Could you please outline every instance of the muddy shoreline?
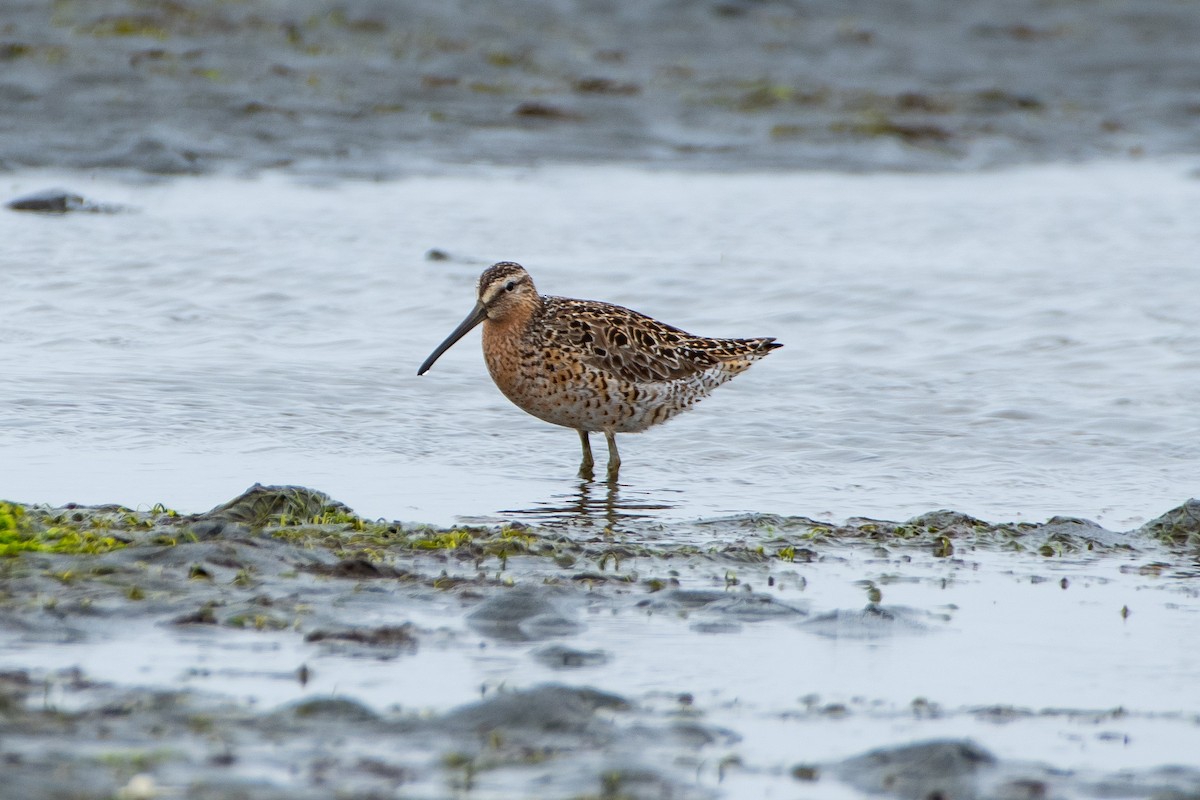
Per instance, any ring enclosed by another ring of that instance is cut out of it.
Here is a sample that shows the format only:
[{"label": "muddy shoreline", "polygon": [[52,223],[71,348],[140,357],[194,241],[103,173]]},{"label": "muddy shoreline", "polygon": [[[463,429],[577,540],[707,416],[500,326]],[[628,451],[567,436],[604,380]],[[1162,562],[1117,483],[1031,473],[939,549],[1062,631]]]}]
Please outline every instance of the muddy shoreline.
[{"label": "muddy shoreline", "polygon": [[[833,526],[802,518],[750,516],[633,530],[588,518],[579,525],[436,528],[361,518],[322,493],[297,487],[257,487],[209,512],[192,516],[160,507],[138,511],[115,506],[52,508],[0,503],[2,661],[0,676],[0,751],[7,787],[23,798],[284,797],[412,797],[751,797],[760,785],[922,797],[1190,796],[1200,790],[1200,768],[1168,759],[1151,768],[1104,772],[999,756],[968,736],[918,736],[831,762],[807,758],[803,735],[786,761],[756,752],[750,733],[725,726],[711,696],[692,694],[688,685],[634,697],[606,688],[605,667],[637,656],[594,647],[588,638],[598,615],[635,613],[679,620],[700,637],[726,637],[736,648],[748,630],[774,625],[848,643],[937,634],[956,615],[951,606],[925,609],[890,603],[888,580],[859,580],[864,605],[832,609],[804,595],[804,584],[868,552],[876,574],[919,574],[926,563],[942,583],[958,570],[980,570],[1001,553],[1034,574],[1024,582],[1072,584],[1060,565],[1127,563],[1138,579],[1182,588],[1178,602],[1193,605],[1200,509],[1194,499],[1135,531],[1113,532],[1078,518],[996,525],[944,510],[901,523],[859,519]],[[314,691],[288,703],[258,702],[195,686],[210,668],[198,663],[175,685],[153,685],[132,670],[124,680],[95,678],[86,663],[66,669],[19,665],[25,653],[156,631],[173,638],[202,637],[210,648],[233,636],[258,639],[260,655],[280,641],[309,648],[309,656],[274,671],[252,661],[226,668],[229,681],[242,672],[267,669],[265,681]],[[829,703],[794,686],[780,689],[781,720],[818,729],[884,719],[931,727],[954,718],[990,729],[1062,725],[1119,737],[1123,725],[1164,726],[1192,737],[1200,719],[1184,697],[1177,713],[1128,708],[1013,707],[998,685],[995,703],[953,709],[922,697],[894,710],[861,700]],[[521,663],[547,670],[555,679],[481,686],[479,697],[444,708],[379,704],[379,697],[319,682],[356,664],[403,664],[457,649],[511,650]],[[1138,612],[1111,608],[1113,623]]]},{"label": "muddy shoreline", "polygon": [[1200,151],[1200,111],[1193,80],[1200,68],[1200,16],[1189,3],[1156,0],[1135,4],[1025,1],[1007,4],[776,2],[659,2],[599,8],[570,2],[435,4],[387,3],[370,0],[235,3],[128,0],[37,2],[8,2],[0,28],[0,168],[108,169],[163,175],[283,170],[332,176],[383,177],[468,165],[622,161],[681,169],[953,170],[1049,161],[1194,154]]}]

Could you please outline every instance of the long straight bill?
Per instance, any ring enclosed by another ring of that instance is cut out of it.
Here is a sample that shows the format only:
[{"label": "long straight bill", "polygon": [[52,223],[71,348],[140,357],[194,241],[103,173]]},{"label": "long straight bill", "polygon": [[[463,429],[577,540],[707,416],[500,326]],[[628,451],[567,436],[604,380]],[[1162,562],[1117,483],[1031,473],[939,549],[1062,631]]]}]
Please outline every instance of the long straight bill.
[{"label": "long straight bill", "polygon": [[477,325],[486,317],[486,309],[482,303],[477,303],[474,309],[463,321],[431,354],[420,367],[417,374],[422,375],[429,370],[439,357]]}]

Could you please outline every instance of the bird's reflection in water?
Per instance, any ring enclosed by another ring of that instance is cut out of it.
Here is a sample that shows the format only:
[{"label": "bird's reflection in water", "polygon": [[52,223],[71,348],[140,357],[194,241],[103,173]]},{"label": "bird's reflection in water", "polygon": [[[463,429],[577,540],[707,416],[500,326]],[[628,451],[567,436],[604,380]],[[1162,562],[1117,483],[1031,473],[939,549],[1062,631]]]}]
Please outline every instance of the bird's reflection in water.
[{"label": "bird's reflection in water", "polygon": [[646,490],[637,490],[615,481],[594,481],[580,478],[571,492],[553,495],[549,500],[540,502],[531,508],[503,510],[500,514],[517,516],[528,522],[548,526],[599,529],[606,534],[619,531],[622,525],[651,518],[655,512],[672,509],[674,505],[655,498]]}]

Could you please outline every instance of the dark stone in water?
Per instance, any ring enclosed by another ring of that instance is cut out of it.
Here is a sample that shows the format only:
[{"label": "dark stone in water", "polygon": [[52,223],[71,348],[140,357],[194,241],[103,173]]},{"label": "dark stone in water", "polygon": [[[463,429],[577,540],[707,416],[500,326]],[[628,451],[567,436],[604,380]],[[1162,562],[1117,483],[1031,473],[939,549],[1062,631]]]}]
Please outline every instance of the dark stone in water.
[{"label": "dark stone in water", "polygon": [[578,688],[559,685],[542,685],[523,691],[501,693],[491,698],[453,710],[442,719],[441,726],[454,730],[469,730],[476,733],[487,733],[496,729],[512,730],[517,729],[558,734],[571,733],[580,734],[586,732],[592,725],[596,711],[603,708],[624,709],[629,704],[619,696],[589,688]]},{"label": "dark stone in water", "polygon": [[907,798],[970,798],[978,795],[977,779],[980,773],[996,765],[996,758],[969,740],[935,740],[890,748],[881,748],[843,761],[837,768],[838,777],[861,791],[886,794]]},{"label": "dark stone in water", "polygon": [[120,145],[112,151],[99,157],[94,165],[102,167],[108,166],[121,167],[131,163],[147,173],[161,175],[189,175],[202,174],[205,170],[203,166],[204,160],[201,154],[187,147],[151,138],[142,138],[127,144]]},{"label": "dark stone in water", "polygon": [[718,611],[744,621],[753,621],[805,615],[806,611],[777,600],[769,595],[762,593],[739,592],[737,593],[726,593],[722,599],[708,605],[708,611]]},{"label": "dark stone in water", "polygon": [[205,606],[195,611],[176,616],[171,622],[176,625],[216,625],[217,621],[215,613],[211,606]]},{"label": "dark stone in water", "polygon": [[726,615],[733,619],[714,622],[702,622],[701,627],[709,632],[723,630],[737,630],[737,626],[722,628],[740,621],[754,621],[766,619],[779,619],[785,616],[801,616],[809,612],[776,600],[770,595],[745,591],[724,591],[713,589],[673,589],[637,603],[637,607],[661,610],[681,610],[685,612],[697,612],[701,610],[707,613]]},{"label": "dark stone in water", "polygon": [[266,486],[256,483],[236,498],[205,513],[188,519],[193,524],[205,521],[241,523],[255,529],[286,521],[304,521],[314,519],[354,515],[350,508],[321,492],[298,486]]},{"label": "dark stone in water", "polygon": [[514,109],[513,113],[516,117],[566,121],[577,121],[581,119],[580,114],[552,105],[536,101],[528,101],[520,104]]},{"label": "dark stone in water", "polygon": [[1097,543],[1105,547],[1117,547],[1127,544],[1127,534],[1110,531],[1091,520],[1069,517],[1055,516],[1025,533],[1027,537],[1035,535],[1044,537],[1047,544],[1060,543],[1075,547],[1087,547],[1089,543]]},{"label": "dark stone in water", "polygon": [[840,639],[880,639],[902,634],[918,634],[931,632],[929,622],[938,621],[943,622],[947,619],[918,609],[899,606],[887,606],[871,603],[860,610],[836,610],[818,615],[802,623],[802,629],[824,637]]},{"label": "dark stone in water", "polygon": [[691,609],[700,608],[726,599],[727,595],[724,591],[696,589],[681,589],[671,591],[664,596],[664,600],[677,604],[681,607]]},{"label": "dark stone in water", "polygon": [[383,564],[376,564],[362,557],[351,557],[339,561],[334,564],[313,564],[300,567],[305,571],[319,575],[356,580],[387,579],[401,579],[416,580],[420,576],[397,568]]},{"label": "dark stone in water", "polygon": [[520,586],[504,591],[488,599],[466,617],[472,628],[484,634],[508,641],[531,641],[575,634],[581,629],[579,625],[566,617],[558,604],[552,600],[550,591],[530,586]]},{"label": "dark stone in water", "polygon": [[48,189],[24,196],[11,201],[7,205],[11,210],[45,213],[54,213],[59,214],[84,209],[85,201],[81,196],[59,189]]},{"label": "dark stone in water", "polygon": [[50,214],[64,214],[69,212],[116,213],[123,209],[119,206],[94,203],[85,199],[81,196],[66,190],[57,188],[43,190],[17,198],[6,204],[10,210]]},{"label": "dark stone in water", "polygon": [[1180,506],[1147,523],[1138,531],[1170,544],[1186,544],[1190,542],[1200,541],[1200,499],[1192,498]]},{"label": "dark stone in water", "polygon": [[533,653],[533,657],[540,663],[552,669],[572,669],[596,666],[600,666],[608,662],[609,656],[602,650],[583,651],[561,645],[551,645],[542,648]]},{"label": "dark stone in water", "polygon": [[336,630],[321,629],[312,631],[305,636],[305,642],[318,642],[327,641],[400,648],[415,650],[417,645],[417,638],[410,623],[396,626],[384,626],[376,628],[351,628]]},{"label": "dark stone in water", "polygon": [[284,706],[276,713],[299,719],[323,720],[353,722],[370,722],[378,719],[378,715],[372,710],[358,701],[344,698],[330,697],[319,697],[298,702]]},{"label": "dark stone in water", "polygon": [[966,532],[991,527],[987,523],[965,514],[955,511],[942,509],[925,513],[911,519],[906,523],[911,526],[926,527],[936,531],[957,531]]}]

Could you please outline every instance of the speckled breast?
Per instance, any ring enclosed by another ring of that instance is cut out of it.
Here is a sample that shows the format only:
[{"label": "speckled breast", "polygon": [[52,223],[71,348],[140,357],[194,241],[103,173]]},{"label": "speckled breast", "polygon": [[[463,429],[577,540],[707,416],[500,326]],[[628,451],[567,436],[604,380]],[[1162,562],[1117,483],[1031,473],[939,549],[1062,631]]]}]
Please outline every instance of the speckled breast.
[{"label": "speckled breast", "polygon": [[656,383],[636,383],[618,379],[552,348],[536,348],[523,343],[498,340],[499,326],[485,326],[483,349],[489,372],[497,386],[508,399],[528,413],[550,423],[585,431],[637,432],[664,421],[687,409],[721,381],[715,376],[698,376],[694,380]]}]

